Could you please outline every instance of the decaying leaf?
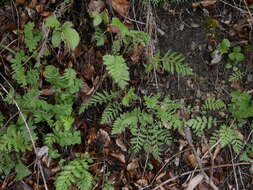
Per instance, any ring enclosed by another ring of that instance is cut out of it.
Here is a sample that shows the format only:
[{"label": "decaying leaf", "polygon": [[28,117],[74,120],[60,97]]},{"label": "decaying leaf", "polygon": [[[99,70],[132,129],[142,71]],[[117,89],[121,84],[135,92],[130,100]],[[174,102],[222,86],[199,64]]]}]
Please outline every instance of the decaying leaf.
[{"label": "decaying leaf", "polygon": [[88,5],[88,13],[93,16],[97,14],[98,13],[102,12],[102,11],[105,7],[105,3],[101,0],[91,0],[89,4]]},{"label": "decaying leaf", "polygon": [[116,141],[117,146],[119,146],[122,151],[127,152],[127,149],[125,145],[121,139],[119,138],[117,138]]},{"label": "decaying leaf", "polygon": [[127,166],[127,171],[131,171],[138,168],[139,167],[138,160],[139,159],[133,159]]},{"label": "decaying leaf", "polygon": [[129,1],[125,0],[108,0],[109,3],[116,12],[121,15],[125,15],[127,14],[129,9],[131,5],[131,3]]},{"label": "decaying leaf", "polygon": [[204,177],[203,174],[199,174],[197,175],[190,180],[192,181],[189,182],[186,190],[194,190],[195,188],[196,187],[200,184]]},{"label": "decaying leaf", "polygon": [[212,6],[216,4],[217,0],[202,0],[204,1],[196,2],[192,3],[192,4],[193,7],[197,7],[201,5],[204,7],[207,7]]},{"label": "decaying leaf", "polygon": [[111,140],[109,135],[105,130],[101,129],[98,131],[97,138],[98,140],[103,143],[104,147],[107,147],[109,144]]},{"label": "decaying leaf", "polygon": [[126,163],[124,154],[120,153],[111,153],[110,155],[118,160],[122,163],[125,164]]}]

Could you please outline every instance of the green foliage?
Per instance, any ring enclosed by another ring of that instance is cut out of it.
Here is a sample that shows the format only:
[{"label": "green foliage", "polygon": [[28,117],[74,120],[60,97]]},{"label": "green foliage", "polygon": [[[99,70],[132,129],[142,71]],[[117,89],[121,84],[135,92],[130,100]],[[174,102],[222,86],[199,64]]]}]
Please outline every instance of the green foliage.
[{"label": "green foliage", "polygon": [[81,190],[88,190],[92,189],[92,187],[95,181],[93,176],[92,175],[88,170],[90,166],[90,165],[93,161],[87,154],[84,158],[77,158],[72,161],[71,161],[66,165],[61,167],[61,170],[56,176],[55,184],[56,190],[67,190],[73,185],[77,185],[77,187]]},{"label": "green foliage", "polygon": [[13,155],[12,155],[7,152],[1,152],[0,155],[1,155],[0,158],[0,175],[4,175],[6,176],[11,172],[14,167],[15,169],[16,161],[17,160],[15,160]]},{"label": "green foliage", "polygon": [[118,93],[116,92],[111,92],[109,93],[105,91],[101,92],[103,93],[96,93],[96,95],[92,96],[91,99],[90,99],[86,102],[85,102],[80,106],[79,113],[81,113],[85,111],[92,106],[95,106],[108,103],[109,102],[110,102],[118,96]]},{"label": "green foliage", "polygon": [[129,30],[118,18],[114,17],[113,19],[112,17],[112,21],[111,25],[117,27],[120,31],[120,35],[118,39],[113,42],[113,47],[112,47],[114,54],[118,54],[120,51],[122,47],[124,47],[124,51],[122,52],[126,51],[128,52],[133,50],[139,47],[140,46],[144,47],[148,44],[150,40],[150,36],[144,32],[143,31]]},{"label": "green foliage", "polygon": [[53,16],[50,16],[46,18],[45,22],[45,26],[53,28],[52,38],[51,40],[54,47],[59,47],[62,41],[63,40],[68,47],[72,50],[74,50],[78,45],[80,41],[80,37],[77,31],[73,28],[73,24],[72,23],[67,21],[61,25],[57,18]]},{"label": "green foliage", "polygon": [[230,94],[232,103],[230,104],[229,105],[229,111],[232,113],[233,117],[240,119],[246,118],[253,117],[253,103],[251,95],[250,95],[246,92],[244,92],[240,93],[239,91],[235,91]]},{"label": "green foliage", "polygon": [[220,141],[221,147],[223,148],[226,146],[231,145],[234,151],[238,154],[243,148],[243,144],[242,140],[238,134],[237,133],[235,129],[230,128],[225,125],[222,125],[219,130],[218,130],[214,133],[213,134],[211,138],[210,137],[210,142],[212,145],[218,142],[219,139]]},{"label": "green foliage", "polygon": [[242,80],[245,74],[245,73],[242,72],[238,70],[236,71],[234,71],[229,77],[229,81],[231,82],[235,81],[239,81]]},{"label": "green foliage", "polygon": [[[123,132],[128,128],[132,136],[131,141],[133,153],[139,153],[142,149],[152,154],[154,158],[159,160],[161,153],[161,146],[166,144],[170,144],[171,140],[171,134],[170,129],[176,128],[179,128],[182,124],[177,113],[178,110],[182,105],[175,102],[171,100],[167,96],[163,101],[159,101],[160,95],[158,94],[154,96],[144,96],[144,104],[147,111],[145,111],[138,107],[131,111],[122,113],[113,123],[112,134],[118,134]],[[171,128],[167,130],[166,128]]]},{"label": "green foliage", "polygon": [[186,125],[193,129],[193,131],[196,135],[200,137],[201,136],[204,134],[204,130],[206,129],[210,129],[212,126],[216,125],[216,119],[210,116],[208,118],[204,116],[200,117],[193,118],[191,119],[186,122]]},{"label": "green foliage", "polygon": [[220,43],[219,48],[220,53],[224,54],[229,52],[230,47],[231,45],[229,40],[227,39],[222,39],[224,40]]},{"label": "green foliage", "polygon": [[212,111],[216,110],[219,110],[226,107],[225,103],[221,100],[219,99],[212,98],[208,98],[207,100],[206,98],[204,105],[202,107],[207,110],[214,110]]},{"label": "green foliage", "polygon": [[31,174],[31,171],[20,161],[19,161],[15,168],[16,172],[17,172],[16,179],[17,181],[21,180],[25,177]]},{"label": "green foliage", "polygon": [[117,103],[113,103],[115,104],[111,104],[107,105],[103,112],[103,114],[102,114],[100,123],[103,124],[108,124],[112,123],[113,119],[114,121],[116,117],[119,116],[119,115],[122,111],[121,106]]},{"label": "green foliage", "polygon": [[35,32],[34,29],[35,24],[32,22],[27,22],[29,23],[25,24],[24,29],[24,38],[25,36],[24,41],[26,46],[29,50],[29,52],[33,52],[38,46],[38,45],[42,38],[42,36],[40,32]]},{"label": "green foliage", "polygon": [[237,47],[233,47],[232,52],[228,54],[229,59],[232,61],[237,63],[242,61],[246,58],[245,57],[243,53],[241,53],[241,47],[239,46],[235,46]]},{"label": "green foliage", "polygon": [[155,69],[155,70],[160,68],[164,70],[173,74],[175,73],[183,75],[192,75],[193,73],[191,68],[189,68],[189,66],[183,63],[185,60],[185,58],[181,55],[177,53],[170,50],[162,57],[160,57],[160,53],[159,52],[152,58],[150,62],[146,67],[146,72],[149,72]]},{"label": "green foliage", "polygon": [[135,92],[135,88],[130,88],[123,98],[122,97],[122,102],[121,100],[122,105],[128,107],[126,106],[130,106],[130,103],[138,99],[139,97],[135,94],[134,90]]},{"label": "green foliage", "polygon": [[106,70],[107,68],[108,72],[112,77],[114,81],[118,84],[121,89],[123,89],[127,86],[130,79],[129,74],[129,69],[126,63],[125,62],[124,58],[121,56],[105,55],[104,57],[103,55],[103,59],[105,66],[106,64]]}]

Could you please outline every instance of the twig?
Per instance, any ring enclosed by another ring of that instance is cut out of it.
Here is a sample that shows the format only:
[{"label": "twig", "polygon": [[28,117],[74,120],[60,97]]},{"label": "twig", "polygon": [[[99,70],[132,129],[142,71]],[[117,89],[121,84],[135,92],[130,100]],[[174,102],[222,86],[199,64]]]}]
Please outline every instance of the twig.
[{"label": "twig", "polygon": [[195,157],[197,161],[197,162],[202,174],[203,174],[204,177],[209,183],[214,190],[218,190],[218,188],[208,176],[203,169],[203,167],[200,159],[194,146],[193,147],[193,142],[191,132],[189,128],[187,127],[185,130],[186,138],[193,151]]},{"label": "twig", "polygon": [[[189,171],[173,177],[163,182],[156,187],[151,190],[156,190],[165,185],[181,177],[191,174],[193,172],[200,172],[201,170],[202,169],[199,169],[195,170]],[[229,167],[233,166],[232,164],[223,164],[225,165],[221,165],[210,167],[202,168],[204,171],[214,169],[220,168]],[[234,166],[238,166],[243,165],[249,165],[253,163],[250,162],[243,162],[239,163],[234,163]],[[151,186],[148,186],[141,189],[142,190],[143,190]]]}]

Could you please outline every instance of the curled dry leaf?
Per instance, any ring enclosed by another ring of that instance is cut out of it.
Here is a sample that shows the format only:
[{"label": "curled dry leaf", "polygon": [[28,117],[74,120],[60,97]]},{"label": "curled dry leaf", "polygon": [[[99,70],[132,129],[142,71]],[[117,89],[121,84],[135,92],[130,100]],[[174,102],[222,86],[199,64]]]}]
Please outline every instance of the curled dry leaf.
[{"label": "curled dry leaf", "polygon": [[111,153],[110,155],[118,160],[122,163],[125,164],[126,163],[124,154],[120,153]]},{"label": "curled dry leaf", "polygon": [[139,167],[138,160],[139,159],[133,159],[127,166],[127,171],[131,171],[137,169]]},{"label": "curled dry leaf", "polygon": [[121,15],[125,15],[127,14],[129,9],[131,5],[131,3],[129,1],[125,0],[108,0],[109,3],[116,12]]},{"label": "curled dry leaf", "polygon": [[102,11],[105,7],[105,3],[101,0],[91,0],[89,4],[88,5],[88,13],[93,16],[97,14],[98,13],[102,12]]},{"label": "curled dry leaf", "polygon": [[196,187],[200,184],[204,177],[203,174],[199,174],[197,175],[191,179],[192,180],[188,183],[187,188],[186,190],[194,190],[195,188]]},{"label": "curled dry leaf", "polygon": [[125,152],[127,152],[127,149],[125,145],[121,139],[119,138],[117,138],[116,141],[117,146],[120,147],[121,150]]},{"label": "curled dry leaf", "polygon": [[197,7],[201,5],[204,7],[207,7],[212,6],[216,4],[217,0],[203,0],[203,1],[192,3],[193,8],[194,7]]},{"label": "curled dry leaf", "polygon": [[98,130],[97,139],[104,144],[104,147],[107,147],[110,143],[111,140],[109,135],[105,130],[101,129],[99,131]]},{"label": "curled dry leaf", "polygon": [[195,168],[196,167],[198,167],[198,163],[195,156],[193,155],[195,154],[188,154],[186,157],[189,162],[191,165],[191,166]]}]

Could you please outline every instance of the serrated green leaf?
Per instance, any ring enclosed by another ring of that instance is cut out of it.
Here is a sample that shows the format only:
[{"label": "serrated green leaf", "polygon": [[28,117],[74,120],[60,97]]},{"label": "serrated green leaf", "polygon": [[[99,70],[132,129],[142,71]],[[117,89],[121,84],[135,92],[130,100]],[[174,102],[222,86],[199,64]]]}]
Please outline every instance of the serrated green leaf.
[{"label": "serrated green leaf", "polygon": [[16,170],[17,173],[16,178],[17,181],[21,180],[25,177],[31,174],[31,171],[21,162],[19,162],[16,166],[15,170]]},{"label": "serrated green leaf", "polygon": [[60,23],[55,16],[50,16],[46,18],[45,22],[45,26],[48,27],[52,27],[56,28],[60,26]]},{"label": "serrated green leaf", "polygon": [[57,30],[54,30],[52,36],[52,41],[53,47],[59,47],[61,43],[62,39],[61,38],[61,32]]}]

